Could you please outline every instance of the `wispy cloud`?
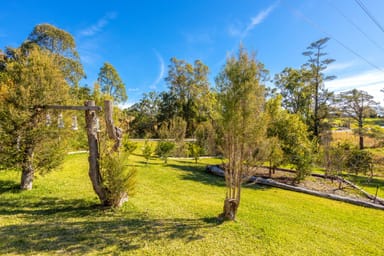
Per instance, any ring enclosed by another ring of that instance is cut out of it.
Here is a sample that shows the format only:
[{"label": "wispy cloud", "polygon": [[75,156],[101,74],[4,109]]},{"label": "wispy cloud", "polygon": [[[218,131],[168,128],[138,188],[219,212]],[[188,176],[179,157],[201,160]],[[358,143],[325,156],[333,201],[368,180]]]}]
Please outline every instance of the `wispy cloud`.
[{"label": "wispy cloud", "polygon": [[356,62],[352,61],[350,62],[344,62],[338,63],[340,62],[335,62],[329,65],[326,70],[327,73],[338,71],[343,71],[349,69],[357,64]]},{"label": "wispy cloud", "polygon": [[88,65],[93,66],[101,61],[102,57],[99,53],[99,42],[94,38],[86,38],[88,39],[79,40],[78,49],[81,59],[82,63]]},{"label": "wispy cloud", "polygon": [[159,52],[155,49],[153,49],[154,52],[158,60],[159,64],[159,74],[154,82],[150,85],[150,89],[154,90],[159,82],[163,79],[165,72],[165,63],[163,58]]},{"label": "wispy cloud", "polygon": [[99,32],[110,23],[110,21],[116,18],[117,17],[117,13],[113,12],[109,12],[111,13],[108,13],[101,18],[94,24],[80,31],[79,34],[82,36],[92,36],[98,33]]},{"label": "wispy cloud", "polygon": [[239,37],[241,36],[243,32],[241,28],[240,29],[241,25],[238,22],[236,23],[230,24],[228,28],[228,32],[229,36],[234,37]]},{"label": "wispy cloud", "polygon": [[384,95],[380,90],[384,88],[384,83],[383,72],[375,70],[363,72],[354,75],[336,79],[332,81],[329,81],[325,83],[326,88],[330,89],[331,91],[340,92],[349,90],[354,89],[363,90],[367,92],[374,97],[376,101],[383,103]]},{"label": "wispy cloud", "polygon": [[[245,26],[243,24],[243,26],[238,22],[233,23],[229,25],[228,30],[228,32],[229,36],[234,37],[240,41],[240,44],[254,28],[268,18],[268,17],[279,5],[281,0],[278,0],[265,9],[261,10],[258,14],[253,17],[250,18],[250,22]],[[239,41],[238,43],[237,41],[236,44],[232,49],[228,51],[225,57],[218,62],[217,62],[216,66],[220,65],[221,66],[228,56],[232,55],[235,50],[238,46]]]},{"label": "wispy cloud", "polygon": [[239,26],[235,24],[231,24],[228,29],[228,32],[230,36],[240,37],[242,41],[249,33],[251,31],[258,25],[268,18],[268,17],[279,4],[281,0],[278,0],[267,8],[262,10],[256,15],[253,17],[251,17],[250,21],[245,28],[246,29],[239,29]]}]

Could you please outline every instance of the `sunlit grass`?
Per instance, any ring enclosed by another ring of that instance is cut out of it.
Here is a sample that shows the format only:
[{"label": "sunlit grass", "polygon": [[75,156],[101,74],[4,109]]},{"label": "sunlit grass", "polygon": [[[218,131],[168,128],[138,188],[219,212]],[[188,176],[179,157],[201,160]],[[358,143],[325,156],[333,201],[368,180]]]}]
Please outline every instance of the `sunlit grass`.
[{"label": "sunlit grass", "polygon": [[135,154],[130,156],[128,165],[138,168],[137,186],[136,195],[118,211],[107,210],[97,206],[98,202],[88,177],[87,154],[68,156],[62,168],[38,178],[35,182],[33,190],[20,192],[16,189],[19,179],[19,173],[12,171],[0,171],[0,255],[52,255],[56,254],[93,255],[283,255],[383,255],[384,211],[370,209],[302,194],[272,188],[255,186],[244,187],[237,221],[219,224],[216,218],[222,209],[225,192],[224,181],[220,178],[205,173],[204,168],[207,163],[220,163],[219,159],[200,159],[198,164],[186,159],[180,160],[170,159],[168,165],[164,165],[162,160],[154,158],[147,165],[138,148]]}]

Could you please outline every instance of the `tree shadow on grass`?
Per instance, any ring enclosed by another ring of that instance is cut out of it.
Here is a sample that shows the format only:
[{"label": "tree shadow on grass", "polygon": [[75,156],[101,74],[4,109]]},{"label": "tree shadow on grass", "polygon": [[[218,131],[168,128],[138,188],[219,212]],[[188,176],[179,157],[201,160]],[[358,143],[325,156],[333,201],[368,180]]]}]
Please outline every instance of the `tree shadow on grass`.
[{"label": "tree shadow on grass", "polygon": [[187,180],[196,181],[205,184],[223,187],[225,186],[225,182],[223,178],[215,176],[205,171],[205,165],[197,164],[189,162],[181,161],[176,161],[181,163],[180,165],[176,164],[168,164],[169,167],[183,171],[184,171],[182,178],[182,179]]},{"label": "tree shadow on grass", "polygon": [[138,163],[145,167],[148,166],[146,167],[155,166],[164,166],[164,163],[162,162],[153,162],[149,161],[148,163],[145,161],[138,161]]},{"label": "tree shadow on grass", "polygon": [[[193,163],[181,160],[175,160],[180,163],[180,165],[176,164],[170,164],[167,166],[184,171],[183,180],[190,180],[200,182],[204,184],[214,185],[217,186],[224,187],[226,186],[225,182],[224,177],[220,177],[206,171],[206,165],[198,164]],[[242,186],[244,187],[251,188],[257,190],[264,190],[269,189],[272,187],[246,182],[244,182]]]},{"label": "tree shadow on grass", "polygon": [[169,243],[172,240],[178,240],[183,243],[186,243],[205,238],[203,229],[213,227],[219,225],[212,218],[204,219],[184,219],[180,218],[160,219],[151,219],[143,217],[137,218],[115,218],[111,220],[106,220],[58,221],[17,225],[12,225],[0,227],[0,237],[3,237],[0,247],[0,252],[14,254],[23,254],[27,252],[34,254],[44,253],[53,254],[59,253],[64,254],[77,254],[81,255],[89,253],[99,253],[108,254],[132,251],[142,248],[148,245]]},{"label": "tree shadow on grass", "polygon": [[369,177],[364,176],[360,176],[352,174],[346,174],[348,175],[343,175],[344,178],[358,185],[362,185],[367,187],[376,188],[378,185],[380,188],[384,188],[384,181],[383,179],[375,178],[370,179]]},{"label": "tree shadow on grass", "polygon": [[94,202],[81,199],[76,199],[68,200],[52,197],[45,197],[38,199],[25,196],[20,198],[14,199],[9,198],[1,202],[0,207],[0,216],[10,216],[18,214],[22,214],[26,218],[32,221],[46,220],[58,218],[73,218],[93,215],[98,212],[97,210],[103,208]]},{"label": "tree shadow on grass", "polygon": [[11,192],[15,193],[20,192],[20,184],[15,182],[16,181],[8,180],[0,180],[0,194],[2,194],[6,192]]},{"label": "tree shadow on grass", "polygon": [[216,217],[192,219],[185,218],[173,218],[155,219],[136,211],[128,210],[121,212],[115,212],[97,205],[94,201],[79,199],[68,200],[52,197],[45,197],[38,200],[28,197],[20,197],[18,198],[9,198],[0,204],[0,218],[6,219],[16,215],[24,221],[20,224],[13,224],[0,226],[0,254],[29,254],[34,255],[42,253],[49,254],[76,254],[81,255],[89,253],[102,253],[108,255],[125,251],[136,250],[155,243],[165,244],[173,240],[186,243],[205,238],[203,229],[214,227],[219,224]]}]

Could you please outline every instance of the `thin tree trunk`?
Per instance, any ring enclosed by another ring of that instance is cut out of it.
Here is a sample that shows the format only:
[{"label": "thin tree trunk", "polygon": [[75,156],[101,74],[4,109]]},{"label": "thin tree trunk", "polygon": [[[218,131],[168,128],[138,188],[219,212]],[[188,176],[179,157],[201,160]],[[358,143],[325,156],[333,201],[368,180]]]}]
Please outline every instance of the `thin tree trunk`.
[{"label": "thin tree trunk", "polygon": [[24,190],[31,190],[33,185],[34,174],[33,161],[33,148],[28,146],[25,150],[25,154],[24,159],[22,165],[22,171],[20,188]]},{"label": "thin tree trunk", "polygon": [[[103,186],[103,182],[102,177],[100,171],[99,158],[100,156],[99,151],[97,130],[96,126],[96,122],[97,116],[96,111],[92,110],[85,110],[86,127],[88,140],[89,150],[89,176],[91,180],[94,190],[103,205],[107,206],[111,206],[113,203],[109,200],[108,195],[109,191]],[[95,101],[87,101],[85,105],[88,106],[95,106]]]},{"label": "thin tree trunk", "polygon": [[[34,173],[33,159],[34,151],[34,140],[32,136],[32,134],[28,134],[27,136],[26,134],[25,147],[23,156],[22,167],[22,171],[20,187],[23,190],[32,190],[33,185]],[[33,114],[28,125],[31,125],[30,130],[32,127],[36,127],[38,122],[37,117],[39,113],[39,110],[36,110]],[[20,150],[20,144],[21,138],[19,135],[17,138],[17,149]]]},{"label": "thin tree trunk", "polygon": [[237,210],[240,202],[235,199],[230,198],[226,198],[224,202],[223,212],[224,213],[220,214],[219,218],[221,221],[230,220],[235,220],[236,218]]},{"label": "thin tree trunk", "polygon": [[364,139],[363,135],[360,135],[359,138],[359,147],[361,150],[364,149]]},{"label": "thin tree trunk", "polygon": [[359,121],[359,146],[360,150],[364,149],[364,139],[363,128],[362,117]]},{"label": "thin tree trunk", "polygon": [[113,147],[113,151],[118,151],[120,146],[121,146],[122,136],[122,131],[119,127],[115,127],[113,123],[113,108],[112,101],[108,100],[105,100],[104,103],[105,111],[105,115],[106,127],[108,135],[109,138],[115,141],[115,143]]}]

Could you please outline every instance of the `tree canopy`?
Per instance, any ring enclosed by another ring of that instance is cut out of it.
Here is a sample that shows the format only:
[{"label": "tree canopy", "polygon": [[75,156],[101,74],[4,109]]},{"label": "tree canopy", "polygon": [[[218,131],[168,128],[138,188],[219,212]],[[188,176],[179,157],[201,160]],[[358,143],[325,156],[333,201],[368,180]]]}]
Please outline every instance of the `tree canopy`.
[{"label": "tree canopy", "polygon": [[120,103],[124,102],[128,100],[128,95],[127,97],[125,86],[118,73],[116,69],[109,63],[107,62],[106,61],[100,69],[98,76],[98,82],[101,87],[101,91],[105,94],[113,98],[116,103]]},{"label": "tree canopy", "polygon": [[229,160],[225,167],[225,177],[227,189],[224,204],[224,209],[221,215],[222,219],[234,220],[240,203],[241,185],[245,176],[248,175],[248,168],[255,163],[255,151],[265,132],[265,128],[263,120],[263,108],[265,101],[265,92],[262,79],[266,73],[264,66],[261,62],[257,61],[254,56],[250,55],[242,48],[240,48],[237,56],[228,58],[224,67],[216,79],[220,117],[219,121],[223,136],[221,144],[224,156]]},{"label": "tree canopy", "polygon": [[[55,131],[45,126],[45,114],[39,106],[54,104],[63,104],[68,98],[69,87],[66,82],[57,60],[52,53],[43,50],[38,47],[31,47],[27,56],[24,54],[22,49],[8,49],[9,57],[6,63],[6,67],[2,72],[1,87],[4,92],[0,104],[1,150],[1,159],[4,165],[6,163],[14,167],[19,167],[22,171],[21,189],[31,189],[34,173],[37,167],[46,168],[53,168],[52,161],[56,159],[59,152],[53,139],[57,136]],[[45,143],[45,147],[41,146]]]},{"label": "tree canopy", "polygon": [[26,50],[34,45],[38,45],[39,47],[48,51],[59,57],[58,63],[68,83],[73,86],[78,86],[81,79],[86,76],[81,63],[79,55],[76,49],[76,44],[73,36],[69,33],[50,24],[40,24],[35,26],[33,30],[27,38],[27,40],[22,44],[22,48]]}]

